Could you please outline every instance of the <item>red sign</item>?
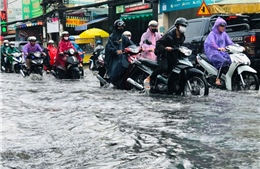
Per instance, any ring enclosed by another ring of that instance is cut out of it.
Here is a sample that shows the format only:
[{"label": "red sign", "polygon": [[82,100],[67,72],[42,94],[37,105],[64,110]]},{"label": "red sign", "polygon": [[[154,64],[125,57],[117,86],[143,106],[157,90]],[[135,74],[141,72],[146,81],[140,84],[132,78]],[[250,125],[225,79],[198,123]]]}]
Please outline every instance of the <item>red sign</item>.
[{"label": "red sign", "polygon": [[151,7],[150,4],[145,4],[143,5],[137,6],[126,8],[125,7],[125,12],[130,12],[142,10],[149,9]]}]

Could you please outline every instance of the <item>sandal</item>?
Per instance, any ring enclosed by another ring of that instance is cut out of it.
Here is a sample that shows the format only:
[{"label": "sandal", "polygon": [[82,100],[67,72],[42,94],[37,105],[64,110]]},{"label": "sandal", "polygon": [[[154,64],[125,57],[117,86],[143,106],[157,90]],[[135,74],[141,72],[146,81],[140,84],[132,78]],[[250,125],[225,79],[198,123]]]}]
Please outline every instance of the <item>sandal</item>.
[{"label": "sandal", "polygon": [[218,86],[222,86],[222,84],[219,78],[217,78],[215,84]]},{"label": "sandal", "polygon": [[150,76],[149,76],[144,80],[143,84],[144,82],[144,88],[149,90],[150,88]]}]

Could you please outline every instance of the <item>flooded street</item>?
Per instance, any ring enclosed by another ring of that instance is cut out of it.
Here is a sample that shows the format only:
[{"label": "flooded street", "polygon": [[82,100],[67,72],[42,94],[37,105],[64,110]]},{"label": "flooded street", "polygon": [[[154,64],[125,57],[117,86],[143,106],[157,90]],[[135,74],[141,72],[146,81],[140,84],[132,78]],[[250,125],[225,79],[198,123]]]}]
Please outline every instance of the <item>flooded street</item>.
[{"label": "flooded street", "polygon": [[210,89],[209,96],[200,98],[194,97],[151,95],[130,91],[115,90],[111,88],[99,88],[99,81],[86,69],[86,78],[77,81],[57,80],[51,75],[44,74],[43,79],[25,78],[18,74],[10,74],[0,73],[1,97],[1,169],[98,169],[260,169],[260,97],[257,91],[247,92],[232,92],[216,89]]}]

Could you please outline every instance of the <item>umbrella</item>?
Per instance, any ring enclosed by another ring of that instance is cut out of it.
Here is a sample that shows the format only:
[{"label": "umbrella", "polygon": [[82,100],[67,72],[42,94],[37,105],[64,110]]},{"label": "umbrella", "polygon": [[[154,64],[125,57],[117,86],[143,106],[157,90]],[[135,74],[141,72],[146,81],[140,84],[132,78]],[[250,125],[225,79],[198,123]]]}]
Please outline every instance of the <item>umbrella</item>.
[{"label": "umbrella", "polygon": [[96,38],[94,37],[99,36],[103,38],[108,37],[109,37],[109,34],[105,31],[101,29],[96,28],[92,28],[90,29],[89,29],[83,32],[78,36],[81,38]]}]

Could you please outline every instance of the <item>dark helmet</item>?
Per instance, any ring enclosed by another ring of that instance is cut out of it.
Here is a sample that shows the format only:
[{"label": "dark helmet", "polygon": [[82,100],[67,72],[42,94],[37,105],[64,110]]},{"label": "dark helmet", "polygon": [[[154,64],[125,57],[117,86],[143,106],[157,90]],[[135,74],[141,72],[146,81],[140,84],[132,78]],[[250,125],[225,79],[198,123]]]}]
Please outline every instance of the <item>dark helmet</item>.
[{"label": "dark helmet", "polygon": [[119,19],[114,22],[114,27],[125,27],[126,26],[125,22]]},{"label": "dark helmet", "polygon": [[181,25],[182,25],[186,27],[188,26],[188,23],[186,19],[182,17],[176,19],[174,24],[176,25],[174,26]]},{"label": "dark helmet", "polygon": [[71,41],[75,41],[75,37],[71,36],[69,36],[69,40]]}]

